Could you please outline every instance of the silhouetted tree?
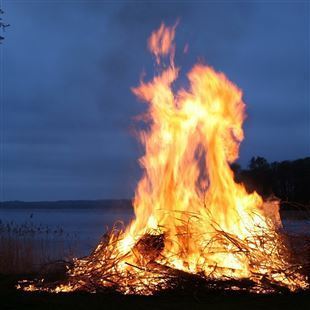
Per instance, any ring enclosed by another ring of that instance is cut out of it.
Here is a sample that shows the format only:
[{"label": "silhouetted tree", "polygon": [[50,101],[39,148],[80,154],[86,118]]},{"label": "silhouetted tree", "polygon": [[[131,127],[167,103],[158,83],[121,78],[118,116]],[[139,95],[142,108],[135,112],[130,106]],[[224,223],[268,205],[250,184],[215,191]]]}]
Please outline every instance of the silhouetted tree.
[{"label": "silhouetted tree", "polygon": [[237,165],[232,165],[232,169],[234,172],[236,181],[244,183],[244,184],[249,192],[256,191],[265,198],[271,195],[275,195],[283,201],[283,205],[287,202],[295,202],[304,205],[310,205],[310,192],[309,188],[310,182],[310,157],[293,161],[274,162],[269,164],[265,158],[261,157],[252,157],[248,165],[248,169],[243,170]]},{"label": "silhouetted tree", "polygon": [[256,156],[258,157],[252,157],[250,161],[248,166],[250,170],[265,170],[269,169],[269,164],[267,160],[263,157]]},{"label": "silhouetted tree", "polygon": [[272,195],[272,187],[270,179],[271,175],[270,174],[270,166],[268,162],[265,158],[257,156],[259,157],[252,157],[248,165],[248,170],[243,170],[240,174],[240,179],[246,186],[247,190],[251,192],[255,190],[261,195],[265,197]]},{"label": "silhouetted tree", "polygon": [[293,161],[284,161],[279,163],[277,162],[271,164],[272,176],[272,182],[274,193],[281,198],[286,201],[292,201],[306,204],[310,204],[310,193],[309,189],[310,179],[310,158],[306,158]]},{"label": "silhouetted tree", "polygon": [[238,183],[242,182],[242,178],[241,176],[242,172],[242,168],[240,164],[236,163],[232,163],[231,165],[230,163],[230,166],[234,174],[234,178],[237,183]]}]

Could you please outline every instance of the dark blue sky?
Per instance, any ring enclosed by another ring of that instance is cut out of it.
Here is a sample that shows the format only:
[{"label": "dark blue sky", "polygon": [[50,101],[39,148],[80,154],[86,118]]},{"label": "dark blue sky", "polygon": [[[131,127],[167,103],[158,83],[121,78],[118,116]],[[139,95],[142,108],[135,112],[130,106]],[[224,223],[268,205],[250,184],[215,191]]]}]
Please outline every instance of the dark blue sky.
[{"label": "dark blue sky", "polygon": [[[171,25],[180,17],[176,38],[178,47],[176,61],[186,72],[197,59],[203,59],[206,63],[223,72],[243,90],[248,116],[245,126],[245,140],[242,144],[240,162],[244,167],[252,155],[264,156],[270,161],[301,158],[309,155],[309,32],[310,24],[309,3],[296,1],[214,2],[173,2],[59,1],[24,1],[2,0],[2,6],[6,13],[5,18],[12,26],[7,30],[5,42],[1,47],[2,110],[1,117],[2,144],[1,163],[1,200],[47,200],[70,199],[122,198],[131,197],[141,172],[136,161],[143,151],[134,137],[135,124],[134,117],[145,110],[145,104],[138,102],[130,91],[130,87],[137,85],[143,70],[147,72],[146,77],[150,77],[153,70],[153,61],[146,47],[146,41],[151,32],[163,21]],[[186,42],[190,45],[188,55],[181,53]]]}]

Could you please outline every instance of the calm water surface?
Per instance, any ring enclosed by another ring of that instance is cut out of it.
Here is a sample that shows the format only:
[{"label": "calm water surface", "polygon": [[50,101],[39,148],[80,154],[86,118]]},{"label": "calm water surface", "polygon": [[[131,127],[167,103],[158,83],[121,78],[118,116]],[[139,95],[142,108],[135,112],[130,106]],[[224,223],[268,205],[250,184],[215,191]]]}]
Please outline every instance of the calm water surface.
[{"label": "calm water surface", "polygon": [[70,245],[74,244],[74,251],[76,255],[87,255],[98,243],[102,235],[118,221],[122,221],[126,226],[133,217],[133,210],[122,208],[109,209],[107,210],[103,208],[79,209],[37,209],[5,208],[0,210],[0,220],[3,225],[8,225],[11,227],[25,227],[22,229],[28,231],[32,226],[36,233],[25,233],[32,238],[45,238],[53,239],[56,245],[66,239]]}]

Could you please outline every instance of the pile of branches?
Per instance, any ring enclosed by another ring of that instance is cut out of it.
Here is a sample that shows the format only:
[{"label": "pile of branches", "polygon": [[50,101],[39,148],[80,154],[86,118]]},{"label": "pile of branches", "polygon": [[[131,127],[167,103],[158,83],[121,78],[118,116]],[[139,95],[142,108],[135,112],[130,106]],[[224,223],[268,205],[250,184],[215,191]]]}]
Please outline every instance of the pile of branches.
[{"label": "pile of branches", "polygon": [[[33,282],[25,281],[19,283],[19,288],[26,290],[40,290],[52,292],[78,291],[97,292],[118,292],[124,294],[138,294],[142,295],[159,294],[166,292],[186,292],[224,290],[234,290],[261,293],[286,292],[290,290],[279,278],[285,279],[286,283],[294,283],[298,275],[309,282],[310,270],[310,238],[304,240],[302,247],[297,250],[289,245],[295,242],[283,233],[269,231],[262,235],[253,234],[251,238],[244,240],[217,228],[211,239],[206,240],[206,245],[204,250],[211,254],[216,252],[216,245],[220,244],[227,248],[236,255],[245,255],[250,263],[251,276],[243,279],[224,275],[233,273],[233,269],[225,273],[222,266],[213,265],[208,275],[203,271],[194,274],[170,267],[164,263],[167,259],[162,255],[167,236],[162,232],[148,232],[139,239],[131,251],[121,255],[117,248],[124,235],[123,229],[114,226],[110,232],[105,234],[96,249],[87,257],[74,260],[72,264],[67,266],[66,278],[58,281],[51,281],[42,278]],[[133,255],[137,258],[135,264],[125,261]],[[271,257],[276,257],[279,262],[286,262],[275,265]],[[185,233],[188,229],[185,224],[183,228]],[[265,270],[266,272],[257,272],[257,270]]]}]

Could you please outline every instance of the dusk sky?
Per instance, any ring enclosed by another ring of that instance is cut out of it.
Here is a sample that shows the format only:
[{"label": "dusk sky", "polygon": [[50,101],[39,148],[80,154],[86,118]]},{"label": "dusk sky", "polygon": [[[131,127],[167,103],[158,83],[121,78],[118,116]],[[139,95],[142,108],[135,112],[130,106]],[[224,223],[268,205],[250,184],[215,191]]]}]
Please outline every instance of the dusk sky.
[{"label": "dusk sky", "polygon": [[[148,52],[146,42],[151,32],[157,28],[162,21],[171,26],[179,18],[176,34],[177,51],[176,62],[181,68],[183,75],[199,59],[225,74],[243,90],[248,115],[245,125],[245,139],[242,144],[239,162],[245,167],[252,156],[262,156],[271,161],[291,160],[305,157],[310,155],[309,96],[309,52],[310,7],[307,1],[218,2],[186,1],[151,2],[143,1],[28,1],[2,0],[3,19],[12,25],[2,35],[6,37],[1,47],[1,81],[2,85],[1,106],[1,200],[52,200],[118,198],[131,198],[141,173],[137,160],[143,153],[143,148],[137,141],[134,132],[137,128],[135,117],[146,110],[146,104],[139,102],[129,89],[138,84],[142,71],[146,72],[145,80],[152,76],[155,61]],[[188,54],[182,53],[187,42],[189,46]]]}]

